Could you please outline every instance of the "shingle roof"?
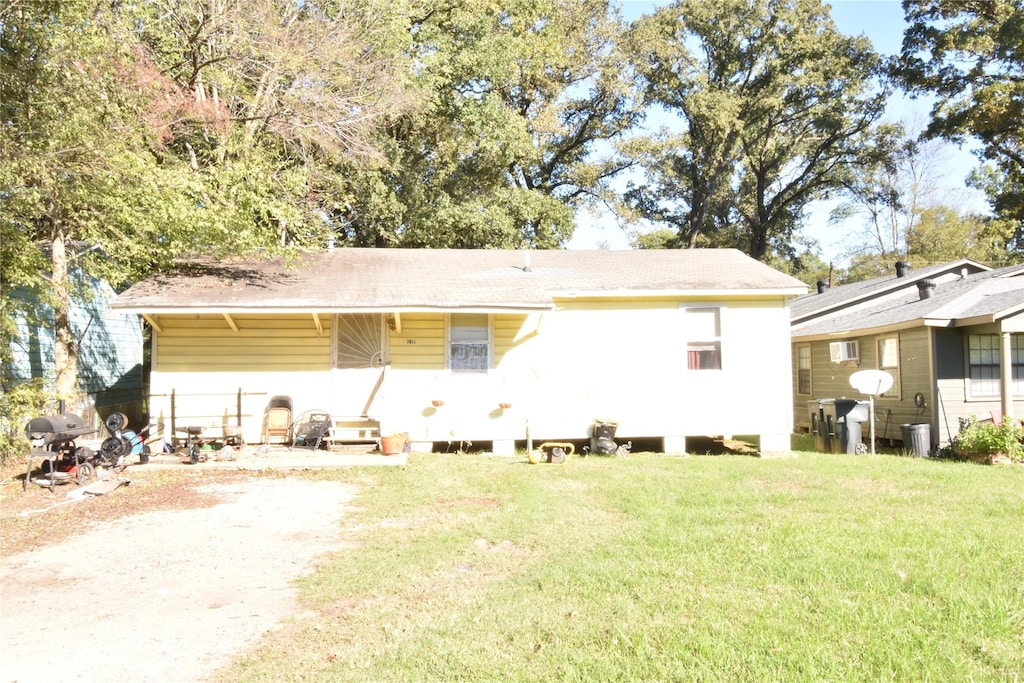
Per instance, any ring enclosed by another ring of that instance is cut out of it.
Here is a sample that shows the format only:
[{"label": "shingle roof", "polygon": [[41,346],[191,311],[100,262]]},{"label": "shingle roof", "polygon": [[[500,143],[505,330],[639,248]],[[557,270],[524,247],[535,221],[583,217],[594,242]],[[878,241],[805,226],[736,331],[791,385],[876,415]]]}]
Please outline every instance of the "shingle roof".
[{"label": "shingle roof", "polygon": [[934,277],[940,274],[966,272],[971,273],[990,269],[983,265],[967,259],[952,262],[916,268],[900,278],[895,272],[876,278],[842,285],[828,289],[821,293],[814,292],[794,299],[791,303],[791,319],[796,323],[848,307],[858,302],[880,298],[888,293],[908,288],[916,292],[916,282]]},{"label": "shingle roof", "polygon": [[[921,299],[916,282],[926,278],[916,278],[914,286],[906,287],[899,294],[882,298],[872,305],[864,305],[850,311],[840,312],[803,322],[795,321],[792,328],[793,338],[858,332],[877,328],[923,324],[949,325],[957,322],[977,319],[995,321],[1024,311],[1024,266],[1018,265],[1005,268],[971,273],[957,279],[939,283],[930,298]],[[797,311],[798,298],[792,303],[791,311]],[[946,269],[932,269],[932,274]],[[841,290],[847,285],[835,289]]]},{"label": "shingle roof", "polygon": [[754,292],[790,296],[806,292],[805,284],[735,250],[652,250],[620,251],[422,250],[343,248],[328,252],[305,254],[289,260],[217,262],[201,261],[187,263],[173,273],[154,276],[133,286],[120,295],[112,307],[141,313],[204,309],[235,310],[287,309],[329,311],[360,309],[393,310],[473,308],[550,308],[557,296],[637,296],[683,292]]}]

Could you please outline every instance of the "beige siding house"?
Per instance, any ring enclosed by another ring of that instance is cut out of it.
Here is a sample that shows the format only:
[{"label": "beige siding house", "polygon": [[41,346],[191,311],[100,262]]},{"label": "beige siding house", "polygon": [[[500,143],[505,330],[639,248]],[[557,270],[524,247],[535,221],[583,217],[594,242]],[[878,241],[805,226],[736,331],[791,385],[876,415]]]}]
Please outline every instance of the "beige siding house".
[{"label": "beige siding house", "polygon": [[263,262],[192,263],[175,273],[154,277],[130,288],[113,304],[118,311],[140,314],[152,328],[151,417],[166,429],[196,422],[212,429],[239,424],[248,443],[264,441],[264,414],[273,397],[286,397],[295,415],[312,408],[330,413],[338,439],[372,439],[391,433],[407,433],[418,448],[453,442],[488,443],[497,453],[510,453],[530,440],[586,441],[596,419],[617,422],[616,440],[656,439],[667,452],[682,452],[691,436],[758,435],[762,452],[788,450],[793,420],[789,356],[789,299],[806,291],[805,285],[733,250],[615,251],[408,250],[352,248]]},{"label": "beige siding house", "polygon": [[913,270],[901,261],[891,276],[830,288],[819,285],[818,291],[795,299],[791,304],[794,413],[796,430],[809,431],[815,401],[829,398],[868,399],[850,386],[850,375],[861,369],[882,369],[894,377],[893,387],[875,400],[875,434],[882,440],[902,440],[901,424],[927,425],[932,447],[946,446],[959,429],[959,419],[973,416],[981,420],[1024,417],[1024,264],[995,270],[967,259]]}]

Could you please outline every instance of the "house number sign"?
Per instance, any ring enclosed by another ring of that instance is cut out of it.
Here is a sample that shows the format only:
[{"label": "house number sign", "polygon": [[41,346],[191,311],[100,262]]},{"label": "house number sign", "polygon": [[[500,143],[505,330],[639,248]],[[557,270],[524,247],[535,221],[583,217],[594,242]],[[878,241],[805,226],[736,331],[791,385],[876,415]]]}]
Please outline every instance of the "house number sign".
[{"label": "house number sign", "polygon": [[414,345],[417,343],[416,340],[417,339],[406,339],[406,344],[409,345]]}]

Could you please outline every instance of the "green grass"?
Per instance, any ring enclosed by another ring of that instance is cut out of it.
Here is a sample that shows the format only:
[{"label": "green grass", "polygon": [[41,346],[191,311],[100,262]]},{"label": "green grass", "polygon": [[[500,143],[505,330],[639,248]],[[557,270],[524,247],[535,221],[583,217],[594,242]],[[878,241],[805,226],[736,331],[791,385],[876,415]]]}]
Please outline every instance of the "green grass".
[{"label": "green grass", "polygon": [[353,548],[329,557],[300,585],[305,606],[318,613],[267,635],[259,649],[221,675],[227,680],[421,681],[804,680],[1021,680],[1024,666],[1024,467],[994,467],[887,456],[864,457],[805,454],[793,459],[763,460],[738,456],[574,458],[563,465],[529,465],[520,460],[474,456],[413,455],[408,467],[333,474],[360,486],[359,510],[349,522]]}]

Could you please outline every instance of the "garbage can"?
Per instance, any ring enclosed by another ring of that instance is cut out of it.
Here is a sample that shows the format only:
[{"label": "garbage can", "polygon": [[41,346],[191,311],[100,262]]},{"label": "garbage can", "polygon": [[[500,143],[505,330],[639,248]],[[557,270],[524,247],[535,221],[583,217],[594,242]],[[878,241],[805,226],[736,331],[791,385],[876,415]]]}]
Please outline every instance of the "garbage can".
[{"label": "garbage can", "polygon": [[832,399],[813,399],[807,401],[807,404],[811,423],[810,432],[814,436],[815,451],[825,453],[830,452],[831,448],[830,432],[831,432],[825,412],[825,405],[834,403]]},{"label": "garbage can", "polygon": [[833,448],[833,452],[837,453],[856,454],[863,443],[862,434],[862,423],[870,420],[869,402],[850,399],[834,399],[835,418]]},{"label": "garbage can", "polygon": [[927,457],[930,452],[930,424],[924,423],[919,424],[901,424],[901,431],[904,449],[916,456],[921,457]]},{"label": "garbage can", "polygon": [[614,441],[617,425],[615,422],[607,422],[598,420],[593,424],[591,442],[591,452],[595,454],[608,455],[615,453],[617,449],[617,445]]}]

